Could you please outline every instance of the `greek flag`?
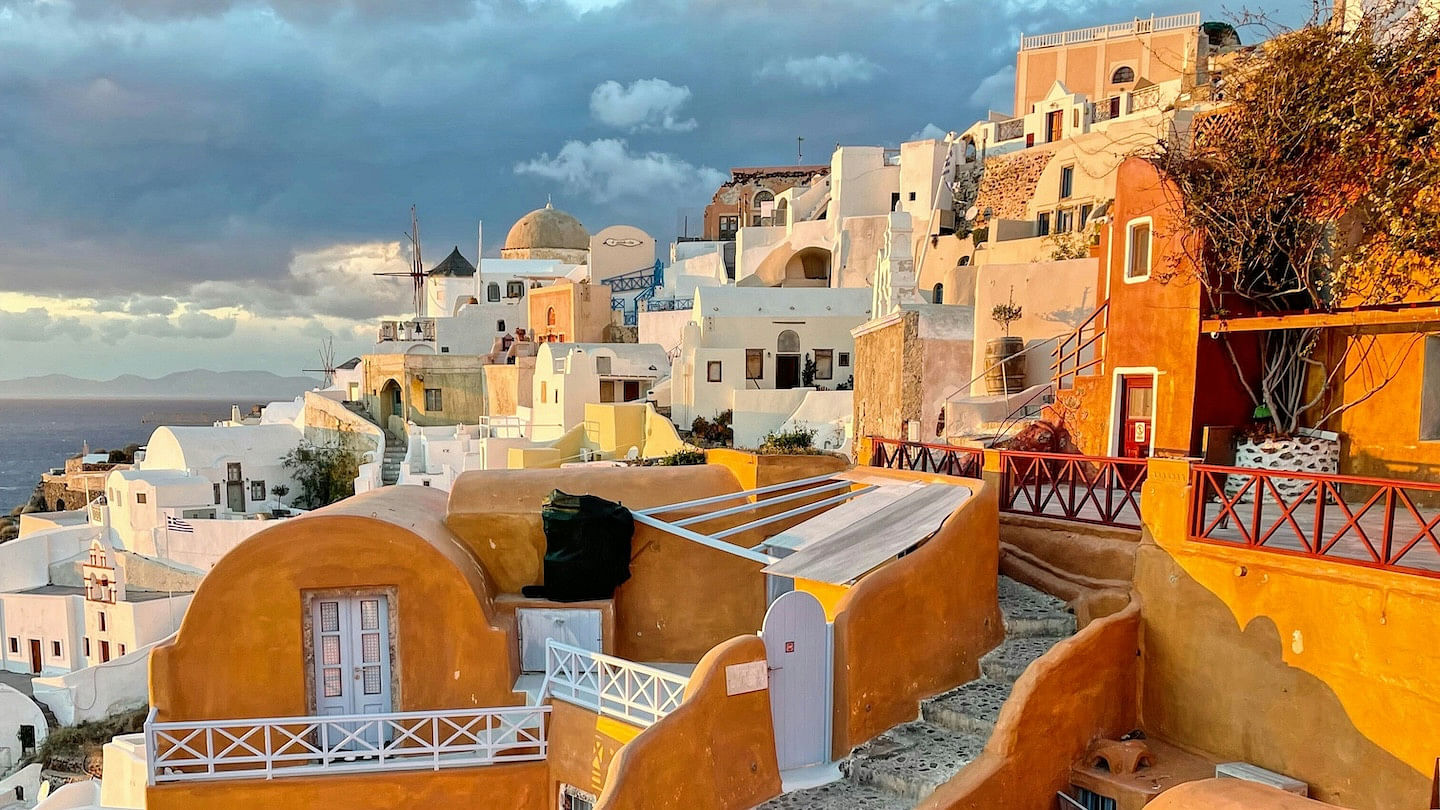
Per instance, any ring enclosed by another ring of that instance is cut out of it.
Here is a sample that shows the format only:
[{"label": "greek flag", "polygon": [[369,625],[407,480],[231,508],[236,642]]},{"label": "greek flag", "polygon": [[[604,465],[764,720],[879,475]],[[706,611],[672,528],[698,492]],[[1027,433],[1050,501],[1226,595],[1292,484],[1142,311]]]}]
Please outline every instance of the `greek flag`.
[{"label": "greek flag", "polygon": [[166,519],[166,527],[168,531],[188,533],[194,533],[195,530],[192,524],[167,514]]}]

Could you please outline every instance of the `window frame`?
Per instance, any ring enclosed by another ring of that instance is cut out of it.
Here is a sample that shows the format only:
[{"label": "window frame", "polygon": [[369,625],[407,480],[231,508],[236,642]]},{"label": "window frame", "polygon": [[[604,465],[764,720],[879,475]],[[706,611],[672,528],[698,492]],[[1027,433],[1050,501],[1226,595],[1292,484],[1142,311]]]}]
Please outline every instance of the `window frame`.
[{"label": "window frame", "polygon": [[20,650],[20,641],[19,637],[9,637],[9,648],[10,654],[19,654]]},{"label": "window frame", "polygon": [[137,505],[142,505],[147,504],[148,500],[147,497],[147,493],[143,492],[136,492],[135,495]]},{"label": "window frame", "polygon": [[1049,236],[1052,232],[1052,226],[1051,222],[1052,216],[1051,212],[1037,212],[1036,219],[1037,231],[1036,236],[1040,237]]},{"label": "window frame", "polygon": [[[1154,242],[1154,231],[1153,218],[1149,216],[1132,218],[1126,222],[1124,263],[1122,267],[1122,279],[1125,284],[1133,284],[1142,283],[1150,279],[1153,268]],[[1134,232],[1142,226],[1146,227],[1148,233],[1147,238],[1146,262],[1144,275],[1134,275]]]},{"label": "window frame", "polygon": [[1074,191],[1074,164],[1062,166],[1060,170],[1060,177],[1059,198],[1063,200],[1072,198]]},{"label": "window frame", "polygon": [[250,483],[250,500],[255,501],[265,501],[267,494],[264,480],[252,480]]},{"label": "window frame", "polygon": [[[1122,64],[1111,70],[1110,81],[1110,85],[1117,85],[1130,84],[1136,81],[1137,75],[1133,67],[1127,64]],[[1129,71],[1129,76],[1124,79],[1116,78],[1120,75],[1121,71]]]},{"label": "window frame", "polygon": [[837,352],[837,367],[844,368],[850,367],[851,363],[851,353],[847,351]]},{"label": "window frame", "polygon": [[423,394],[422,394],[425,411],[431,413],[444,411],[443,389],[439,388],[422,388]]},{"label": "window frame", "polygon": [[525,284],[521,281],[514,280],[506,282],[505,297],[516,299],[523,298],[525,294]]},{"label": "window frame", "polygon": [[[746,380],[764,380],[764,349],[760,348],[746,348]],[[758,369],[754,375],[751,374],[751,365],[753,361]]]},{"label": "window frame", "polygon": [[[816,365],[816,371],[814,379],[819,380],[830,380],[834,379],[835,359],[833,349],[817,349],[814,349],[814,361]],[[822,371],[821,358],[822,354],[826,356],[828,367],[824,367],[825,372],[822,376]]]},{"label": "window frame", "polygon": [[486,299],[488,303],[497,303],[501,301],[501,290],[500,285],[496,282],[491,282],[487,284],[486,293]]},{"label": "window frame", "polygon": [[716,360],[709,360],[706,366],[707,382],[712,383],[718,383],[723,382],[723,368],[722,361]]}]

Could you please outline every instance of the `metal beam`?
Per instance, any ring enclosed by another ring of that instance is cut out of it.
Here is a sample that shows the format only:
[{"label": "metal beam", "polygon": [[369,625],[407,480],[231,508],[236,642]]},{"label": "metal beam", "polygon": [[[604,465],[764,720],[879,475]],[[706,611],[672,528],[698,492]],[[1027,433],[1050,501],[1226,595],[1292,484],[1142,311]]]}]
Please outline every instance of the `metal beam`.
[{"label": "metal beam", "polygon": [[765,554],[695,532],[689,529],[672,524],[640,512],[632,512],[634,519],[643,524],[708,547],[765,565],[778,561],[778,559]]},{"label": "metal beam", "polygon": [[766,494],[821,482],[838,480],[836,473],[794,480],[755,489],[738,491],[737,492],[632,511],[633,515],[652,515],[729,501],[748,496]]},{"label": "metal beam", "polygon": [[875,490],[877,486],[873,485],[857,490],[850,491],[834,497],[792,509],[772,516],[761,518],[739,526],[715,533],[712,537],[719,539],[783,520],[822,508],[840,503],[844,501]]},{"label": "metal beam", "polygon": [[758,509],[814,495],[822,494],[854,486],[853,482],[847,481],[809,488],[796,492],[747,503],[725,509],[675,521],[673,525],[685,526]]}]

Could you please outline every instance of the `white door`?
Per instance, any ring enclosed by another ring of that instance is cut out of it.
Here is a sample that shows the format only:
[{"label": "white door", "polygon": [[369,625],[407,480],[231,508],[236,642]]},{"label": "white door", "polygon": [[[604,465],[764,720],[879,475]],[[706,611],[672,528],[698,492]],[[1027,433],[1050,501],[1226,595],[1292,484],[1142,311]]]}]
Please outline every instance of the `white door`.
[{"label": "white door", "polygon": [[601,611],[593,609],[521,609],[517,611],[519,620],[522,672],[546,672],[546,653],[547,641],[553,639],[558,642],[592,652],[602,652]]},{"label": "white door", "polygon": [[[317,713],[322,716],[380,714],[391,712],[391,671],[388,602],[382,594],[317,598],[313,600],[312,615]],[[372,744],[379,741],[378,729],[370,729],[361,737]]]},{"label": "white door", "polygon": [[779,596],[766,612],[762,632],[770,672],[769,687],[778,764],[783,770],[829,761],[830,669],[829,633],[823,607],[813,595],[802,591],[793,591]]}]

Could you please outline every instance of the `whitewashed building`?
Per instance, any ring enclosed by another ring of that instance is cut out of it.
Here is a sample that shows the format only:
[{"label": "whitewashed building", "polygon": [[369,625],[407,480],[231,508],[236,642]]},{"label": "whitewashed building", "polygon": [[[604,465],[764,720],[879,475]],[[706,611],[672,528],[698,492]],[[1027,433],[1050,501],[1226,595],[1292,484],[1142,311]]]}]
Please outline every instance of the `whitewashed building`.
[{"label": "whitewashed building", "polygon": [[540,346],[533,383],[530,434],[535,441],[542,441],[557,438],[583,421],[586,403],[619,403],[643,401],[651,388],[670,374],[670,360],[664,348],[655,344],[548,343]]}]

